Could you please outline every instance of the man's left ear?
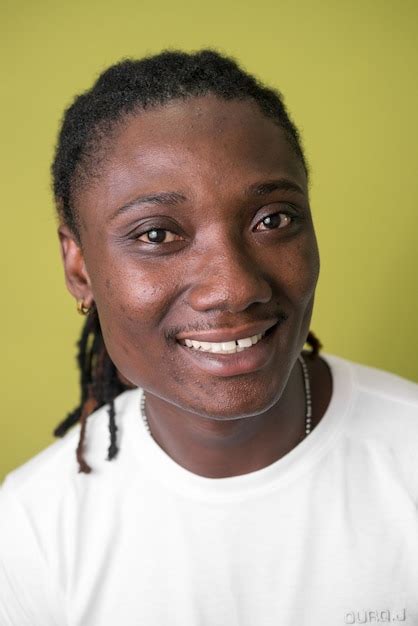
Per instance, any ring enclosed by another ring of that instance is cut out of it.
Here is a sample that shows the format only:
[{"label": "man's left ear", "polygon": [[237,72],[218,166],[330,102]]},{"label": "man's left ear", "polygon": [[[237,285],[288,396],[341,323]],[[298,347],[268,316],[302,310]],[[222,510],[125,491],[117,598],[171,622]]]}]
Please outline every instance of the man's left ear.
[{"label": "man's left ear", "polygon": [[78,302],[81,301],[85,308],[90,308],[93,304],[94,299],[92,292],[90,279],[86,267],[82,250],[78,241],[74,234],[68,226],[61,224],[58,229],[58,234],[60,242],[61,252],[64,267],[66,283],[68,289]]}]

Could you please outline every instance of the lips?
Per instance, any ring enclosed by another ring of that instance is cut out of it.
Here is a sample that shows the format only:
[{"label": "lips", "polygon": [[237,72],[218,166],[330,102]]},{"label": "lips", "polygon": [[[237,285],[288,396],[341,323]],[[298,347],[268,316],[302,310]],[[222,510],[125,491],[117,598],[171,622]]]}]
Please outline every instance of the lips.
[{"label": "lips", "polygon": [[265,333],[275,325],[277,324],[278,320],[277,318],[231,328],[222,328],[205,331],[185,333],[180,333],[176,338],[180,343],[184,345],[186,339],[193,340],[201,342],[218,343],[233,341],[246,338]]},{"label": "lips", "polygon": [[257,329],[265,332],[264,337],[251,347],[242,351],[229,354],[221,354],[193,349],[185,346],[181,340],[178,342],[179,348],[183,352],[183,357],[194,369],[198,369],[207,374],[218,377],[229,377],[252,373],[262,369],[269,365],[276,354],[276,337],[283,322],[278,323],[276,319],[273,323],[263,322],[262,327],[253,325],[240,328],[229,329],[226,333],[226,329],[201,333],[188,334],[189,338],[206,337],[219,337],[223,339],[232,337],[226,341],[248,336],[248,332],[253,333]]}]

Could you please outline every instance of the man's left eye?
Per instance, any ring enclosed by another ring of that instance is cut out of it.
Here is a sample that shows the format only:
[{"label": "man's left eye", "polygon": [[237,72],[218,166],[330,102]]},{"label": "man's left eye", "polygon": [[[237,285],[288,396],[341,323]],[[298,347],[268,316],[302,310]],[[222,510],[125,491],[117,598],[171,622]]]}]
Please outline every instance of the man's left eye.
[{"label": "man's left eye", "polygon": [[[257,228],[260,224],[266,227],[264,228],[268,230],[270,229],[283,228],[293,221],[295,219],[290,214],[282,212],[278,212],[266,216],[257,224]],[[258,227],[256,230],[260,230]]]}]

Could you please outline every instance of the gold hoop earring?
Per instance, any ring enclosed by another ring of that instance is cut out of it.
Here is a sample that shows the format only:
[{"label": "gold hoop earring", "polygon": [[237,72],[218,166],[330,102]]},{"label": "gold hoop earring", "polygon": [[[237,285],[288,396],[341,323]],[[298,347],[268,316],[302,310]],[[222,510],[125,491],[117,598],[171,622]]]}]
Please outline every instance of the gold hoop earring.
[{"label": "gold hoop earring", "polygon": [[91,310],[91,307],[89,307],[85,306],[83,300],[79,299],[81,300],[77,300],[77,310],[79,314],[84,316],[88,315]]}]

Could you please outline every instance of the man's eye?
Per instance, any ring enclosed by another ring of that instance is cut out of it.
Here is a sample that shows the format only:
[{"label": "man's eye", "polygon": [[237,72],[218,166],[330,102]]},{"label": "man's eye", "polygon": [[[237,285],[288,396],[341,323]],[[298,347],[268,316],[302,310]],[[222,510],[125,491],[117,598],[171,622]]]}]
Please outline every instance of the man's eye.
[{"label": "man's eye", "polygon": [[[282,212],[278,212],[265,216],[257,225],[256,230],[268,230],[272,229],[283,228],[292,222],[295,218],[291,215],[287,213]],[[260,225],[264,226],[264,228],[259,228]]]},{"label": "man's eye", "polygon": [[159,228],[155,228],[147,231],[141,235],[137,237],[137,239],[146,243],[152,244],[165,243],[169,243],[176,240],[181,240],[181,237],[170,231],[166,229]]}]

